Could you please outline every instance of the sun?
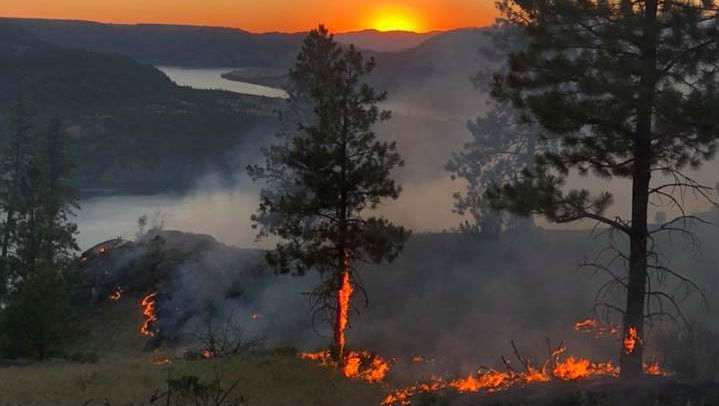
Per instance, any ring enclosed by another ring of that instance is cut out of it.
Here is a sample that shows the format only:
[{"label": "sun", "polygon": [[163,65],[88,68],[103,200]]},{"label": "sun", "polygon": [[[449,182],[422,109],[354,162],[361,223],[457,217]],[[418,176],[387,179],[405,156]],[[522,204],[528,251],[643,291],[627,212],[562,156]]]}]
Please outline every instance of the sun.
[{"label": "sun", "polygon": [[394,8],[386,8],[388,9],[379,10],[371,17],[370,24],[371,28],[380,31],[409,31],[418,32],[422,27],[414,13],[409,10]]}]

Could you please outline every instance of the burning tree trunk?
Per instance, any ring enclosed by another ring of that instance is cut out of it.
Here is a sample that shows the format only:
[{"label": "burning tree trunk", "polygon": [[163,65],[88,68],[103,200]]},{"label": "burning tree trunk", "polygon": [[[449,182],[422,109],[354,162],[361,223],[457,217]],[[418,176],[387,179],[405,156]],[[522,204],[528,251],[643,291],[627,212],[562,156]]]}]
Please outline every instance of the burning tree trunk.
[{"label": "burning tree trunk", "polygon": [[348,314],[350,303],[350,298],[353,290],[350,283],[349,266],[349,253],[346,249],[343,258],[342,267],[340,271],[340,276],[336,294],[337,306],[336,313],[336,317],[334,329],[334,342],[336,350],[337,361],[342,362],[344,359],[345,338],[344,333],[348,320]]},{"label": "burning tree trunk", "polygon": [[[719,144],[719,126],[714,116],[719,97],[716,70],[703,70],[702,66],[715,66],[718,49],[715,32],[719,26],[717,2],[679,2],[656,0],[617,3],[569,1],[500,0],[497,4],[506,21],[522,28],[527,42],[523,50],[510,55],[508,72],[493,78],[493,94],[503,100],[510,100],[533,121],[537,121],[560,145],[557,151],[540,153],[533,167],[505,183],[490,188],[487,194],[494,208],[524,215],[543,214],[552,222],[561,224],[589,218],[608,227],[608,233],[624,233],[629,240],[629,253],[609,239],[610,246],[599,254],[596,261],[581,266],[606,273],[611,279],[599,290],[594,310],[603,309],[608,317],[615,312],[623,317],[621,376],[629,379],[642,374],[644,319],[685,321],[673,291],[656,287],[670,277],[691,291],[702,291],[692,281],[662,264],[651,240],[656,233],[680,233],[696,244],[696,238],[687,227],[687,221],[707,222],[684,211],[682,196],[691,193],[716,206],[709,192],[711,188],[700,184],[681,172],[688,166],[697,167],[713,156]],[[622,177],[632,181],[631,219],[605,215],[614,198],[608,192],[594,194],[588,189],[567,189],[564,182],[573,169],[582,174],[591,173],[603,178]],[[649,202],[678,210],[682,214],[648,231],[647,210]],[[650,183],[655,172],[674,178],[658,185]],[[619,302],[606,292],[622,288],[626,294],[625,301]],[[611,266],[622,261],[626,275]]]},{"label": "burning tree trunk", "polygon": [[374,59],[367,59],[353,47],[341,47],[325,27],[320,26],[306,37],[294,67],[290,72],[289,99],[285,117],[299,116],[297,122],[284,124],[284,128],[279,135],[282,141],[265,150],[265,164],[247,168],[253,179],[267,182],[268,188],[262,190],[259,211],[252,219],[260,229],[259,237],[274,235],[280,238],[277,249],[267,255],[268,262],[280,272],[303,275],[309,269],[318,271],[324,276],[322,284],[309,293],[315,309],[313,318],[319,314],[333,331],[333,356],[338,363],[352,363],[346,360],[344,331],[347,325],[351,294],[354,289],[364,294],[354,275],[351,263],[377,263],[394,260],[409,235],[408,231],[380,217],[366,216],[366,212],[375,208],[385,199],[397,199],[401,189],[390,176],[393,169],[403,163],[395,143],[379,141],[372,129],[375,124],[390,119],[390,112],[382,110],[377,106],[387,98],[363,82],[363,77],[374,71]]}]

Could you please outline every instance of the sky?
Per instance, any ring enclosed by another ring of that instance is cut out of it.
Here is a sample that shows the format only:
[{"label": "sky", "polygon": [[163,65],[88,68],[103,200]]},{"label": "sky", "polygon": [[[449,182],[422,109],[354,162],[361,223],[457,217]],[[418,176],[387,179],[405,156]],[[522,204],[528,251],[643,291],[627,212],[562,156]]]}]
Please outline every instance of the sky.
[{"label": "sky", "polygon": [[363,0],[0,0],[0,16],[11,17],[70,19],[86,20],[113,23],[151,23],[219,26],[238,28],[253,32],[295,32],[306,31],[322,23],[336,33],[366,29],[399,30],[422,32],[491,25],[495,16],[494,0],[407,0],[403,1]]}]

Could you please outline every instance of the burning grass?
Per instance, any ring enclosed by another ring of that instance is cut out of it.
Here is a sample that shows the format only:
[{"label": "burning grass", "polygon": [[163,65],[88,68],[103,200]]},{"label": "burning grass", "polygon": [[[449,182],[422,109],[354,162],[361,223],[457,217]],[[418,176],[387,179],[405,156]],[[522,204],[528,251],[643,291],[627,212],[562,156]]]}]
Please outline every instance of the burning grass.
[{"label": "burning grass", "polygon": [[124,295],[123,300],[107,302],[99,306],[99,310],[85,316],[89,329],[80,349],[97,353],[99,362],[82,364],[63,360],[50,360],[22,366],[0,366],[0,405],[48,405],[65,404],[112,405],[146,405],[157,388],[165,388],[168,375],[177,378],[183,375],[193,375],[207,381],[213,377],[215,365],[221,365],[228,381],[240,380],[235,392],[254,405],[302,404],[327,405],[335,404],[362,405],[379,404],[385,394],[382,387],[358,380],[349,380],[332,369],[320,367],[297,358],[295,353],[278,351],[255,352],[226,357],[188,361],[183,359],[180,351],[163,350],[155,352],[143,352],[148,337],[138,334],[138,327],[144,319],[138,308],[139,298]]}]

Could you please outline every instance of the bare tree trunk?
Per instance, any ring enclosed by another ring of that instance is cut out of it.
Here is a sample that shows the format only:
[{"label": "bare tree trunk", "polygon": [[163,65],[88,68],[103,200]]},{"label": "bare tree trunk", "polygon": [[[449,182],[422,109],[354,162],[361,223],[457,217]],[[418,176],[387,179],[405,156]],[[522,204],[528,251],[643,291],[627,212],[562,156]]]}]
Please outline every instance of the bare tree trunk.
[{"label": "bare tree trunk", "polygon": [[638,377],[642,374],[642,364],[644,331],[643,327],[647,277],[647,245],[648,237],[647,214],[649,198],[649,186],[651,178],[652,152],[651,142],[653,109],[655,100],[656,72],[656,37],[655,28],[657,8],[657,0],[647,0],[645,15],[646,24],[641,46],[643,71],[641,79],[635,138],[633,144],[633,153],[634,163],[633,170],[632,213],[630,239],[629,276],[627,286],[627,299],[624,318],[624,336],[620,362],[622,379],[630,379]]}]

